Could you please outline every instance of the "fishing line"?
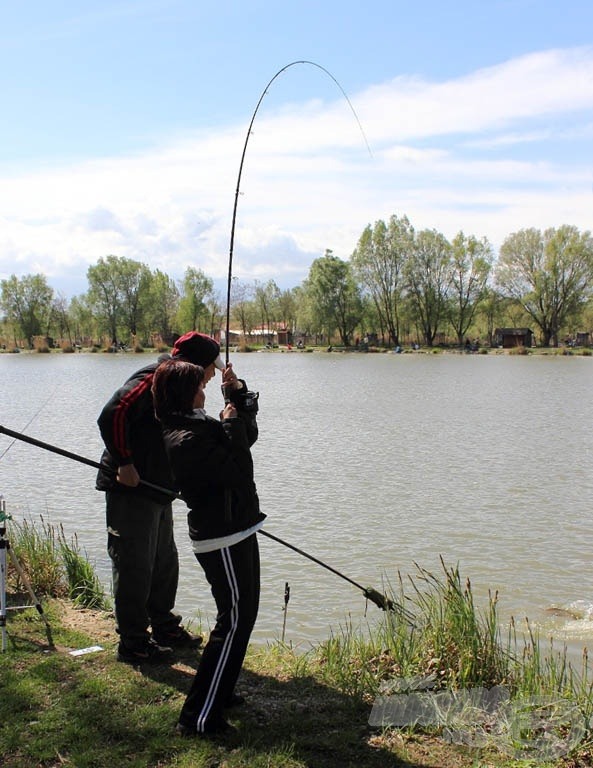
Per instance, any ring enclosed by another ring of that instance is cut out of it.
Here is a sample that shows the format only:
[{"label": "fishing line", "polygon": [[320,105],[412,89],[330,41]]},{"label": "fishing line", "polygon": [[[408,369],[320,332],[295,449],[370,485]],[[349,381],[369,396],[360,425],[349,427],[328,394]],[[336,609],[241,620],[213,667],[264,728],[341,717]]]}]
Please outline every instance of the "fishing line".
[{"label": "fishing line", "polygon": [[314,66],[329,76],[339,89],[346,100],[355,118],[364,140],[370,156],[372,157],[372,153],[361,123],[355,110],[348,96],[341,85],[331,72],[321,65],[313,61],[307,60],[298,60],[290,63],[281,68],[269,81],[260,96],[251,118],[245,139],[241,157],[235,193],[231,229],[229,252],[226,311],[225,350],[226,366],[229,362],[229,342],[232,272],[234,245],[235,228],[242,173],[248,144],[255,118],[263,100],[273,82],[289,68],[301,64]]},{"label": "fishing line", "polygon": [[[252,115],[246,135],[241,156],[234,199],[229,250],[226,308],[225,346],[225,360],[228,367],[229,357],[231,295],[235,229],[242,174],[246,153],[254,122],[260,106],[271,85],[282,74],[291,67],[302,64],[314,66],[329,76],[339,89],[346,100],[358,125],[370,156],[372,157],[372,153],[361,123],[355,110],[347,94],[339,82],[329,70],[314,61],[306,60],[298,60],[290,63],[281,68],[269,81],[260,96]],[[362,591],[366,598],[370,600],[384,610],[397,610],[409,621],[412,617],[403,607],[396,604],[377,590],[364,587],[336,569],[289,543],[261,529],[260,533],[307,558],[344,579]]]},{"label": "fishing line", "polygon": [[[49,396],[42,404],[27,423],[20,431],[24,433],[31,424],[50,401],[57,390],[59,385],[56,385]],[[12,441],[0,455],[0,462],[9,450],[10,450],[17,440],[15,437]]]}]

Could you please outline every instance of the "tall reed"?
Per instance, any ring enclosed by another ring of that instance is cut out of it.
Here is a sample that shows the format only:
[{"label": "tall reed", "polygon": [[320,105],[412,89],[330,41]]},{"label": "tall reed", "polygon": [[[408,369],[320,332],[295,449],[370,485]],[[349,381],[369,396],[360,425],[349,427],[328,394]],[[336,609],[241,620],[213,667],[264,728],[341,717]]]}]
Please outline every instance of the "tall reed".
[{"label": "tall reed", "polygon": [[[56,541],[55,528],[49,526],[41,516],[41,529],[32,521],[23,520],[20,524],[13,522],[8,535],[10,545],[31,587],[36,594],[57,597],[65,597],[67,593],[67,586],[64,580],[64,569]],[[12,563],[9,559],[8,570],[8,588],[21,593],[26,592],[26,586],[16,569],[12,568]]]},{"label": "tall reed", "polygon": [[460,688],[471,686],[492,686],[504,681],[508,675],[509,655],[500,643],[497,613],[498,594],[489,593],[488,604],[485,611],[480,611],[475,604],[470,580],[462,581],[458,567],[450,568],[441,560],[444,577],[438,577],[418,566],[417,578],[410,578],[413,595],[412,599],[417,608],[416,649],[418,661],[426,672],[433,674],[441,687]]},{"label": "tall reed", "polygon": [[58,544],[69,587],[68,596],[77,606],[104,610],[109,609],[109,601],[93,567],[86,557],[86,553],[81,552],[76,533],[68,543],[61,525],[58,537]]},{"label": "tall reed", "polygon": [[[41,529],[32,521],[25,520],[20,523],[13,523],[9,541],[18,562],[36,596],[68,597],[81,607],[109,609],[109,601],[92,565],[80,548],[75,534],[68,543],[62,525],[58,528],[46,522],[41,515]],[[26,586],[18,572],[9,561],[8,576],[8,585],[11,590],[18,593],[26,592]]]}]

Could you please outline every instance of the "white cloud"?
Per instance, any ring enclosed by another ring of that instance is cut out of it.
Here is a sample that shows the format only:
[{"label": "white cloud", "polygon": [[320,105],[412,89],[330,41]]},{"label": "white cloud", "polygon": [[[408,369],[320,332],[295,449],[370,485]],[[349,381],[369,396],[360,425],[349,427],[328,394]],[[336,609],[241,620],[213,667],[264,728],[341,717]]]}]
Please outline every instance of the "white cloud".
[{"label": "white cloud", "polygon": [[[396,79],[350,97],[373,151],[371,158],[348,103],[339,95],[331,105],[317,101],[266,111],[264,102],[249,140],[238,204],[234,257],[235,273],[244,279],[275,279],[280,285],[296,285],[306,276],[311,260],[329,248],[342,258],[348,258],[365,226],[377,219],[406,214],[417,228],[435,227],[451,238],[459,230],[490,238],[496,246],[510,232],[526,226],[548,227],[568,223],[589,229],[593,207],[593,161],[590,144],[593,97],[593,48],[537,52],[448,82],[430,83],[412,77]],[[83,286],[87,267],[108,254],[136,258],[179,279],[188,265],[199,267],[216,280],[226,278],[233,206],[245,126],[183,138],[148,154],[91,161],[0,178],[0,277],[43,270],[53,286],[77,273]],[[578,161],[573,159],[574,141],[583,141]]]},{"label": "white cloud", "polygon": [[398,78],[389,83],[369,89],[361,99],[357,98],[366,131],[372,141],[410,140],[448,134],[466,134],[514,124],[520,121],[590,109],[593,104],[593,48],[579,48],[566,50],[554,50],[526,55],[493,67],[481,70],[461,78],[441,83],[429,83],[416,78]]}]

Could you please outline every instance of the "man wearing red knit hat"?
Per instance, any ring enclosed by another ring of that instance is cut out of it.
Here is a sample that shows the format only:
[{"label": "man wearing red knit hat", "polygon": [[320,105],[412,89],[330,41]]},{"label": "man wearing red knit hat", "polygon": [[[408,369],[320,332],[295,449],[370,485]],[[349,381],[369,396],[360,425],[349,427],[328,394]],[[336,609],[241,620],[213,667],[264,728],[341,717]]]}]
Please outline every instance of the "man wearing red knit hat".
[{"label": "man wearing red knit hat", "polygon": [[[173,612],[178,584],[179,564],[173,533],[172,497],[139,483],[141,479],[162,488],[173,488],[173,479],[167,462],[160,424],[155,418],[151,392],[152,379],[161,359],[135,372],[113,395],[101,411],[98,424],[105,446],[96,483],[97,489],[105,492],[108,550],[112,565],[116,628],[119,635],[118,660],[133,664],[167,661],[176,647],[197,647],[202,639],[192,636],[181,624],[181,617]],[[232,389],[243,387],[229,365],[225,370],[218,341],[193,330],[176,340],[171,355],[204,367],[206,382],[213,378],[217,369],[224,371],[223,383]]]}]

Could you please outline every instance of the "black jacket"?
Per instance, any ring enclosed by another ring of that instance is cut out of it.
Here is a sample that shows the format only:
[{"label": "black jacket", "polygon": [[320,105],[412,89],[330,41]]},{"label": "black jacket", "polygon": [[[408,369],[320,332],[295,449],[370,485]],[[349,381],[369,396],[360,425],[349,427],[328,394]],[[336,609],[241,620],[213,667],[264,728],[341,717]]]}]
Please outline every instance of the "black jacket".
[{"label": "black jacket", "polygon": [[154,372],[165,357],[137,371],[114,393],[101,412],[97,422],[106,448],[100,460],[102,467],[97,474],[96,485],[98,490],[125,493],[142,494],[163,502],[171,498],[141,485],[133,488],[117,482],[116,475],[118,466],[133,463],[142,479],[164,488],[173,488],[173,480],[166,455],[161,426],[155,417],[151,389]]},{"label": "black jacket", "polygon": [[189,508],[188,518],[190,539],[201,540],[221,537],[245,530],[266,518],[259,508],[259,501],[253,477],[253,464],[250,447],[257,437],[257,432],[253,433],[254,417],[239,410],[239,416],[221,422],[205,415],[178,415],[170,417],[163,423],[164,442],[177,489]]}]

